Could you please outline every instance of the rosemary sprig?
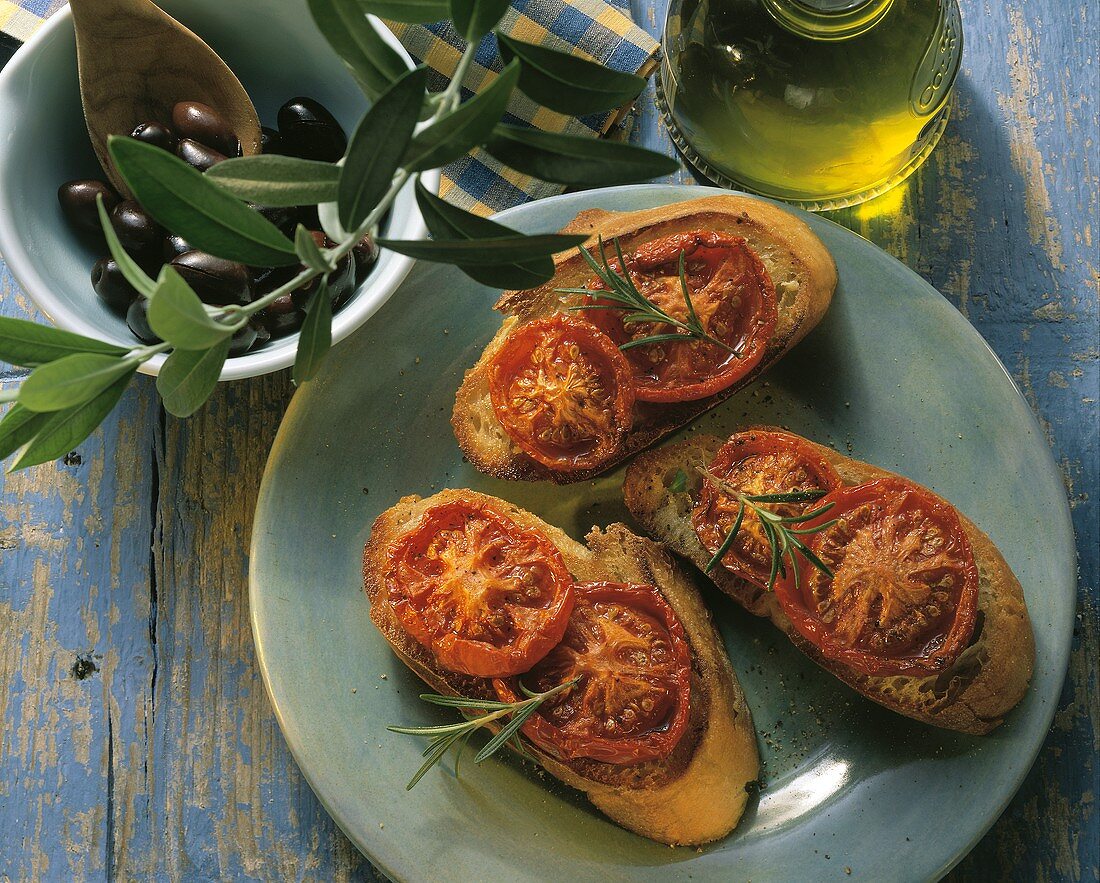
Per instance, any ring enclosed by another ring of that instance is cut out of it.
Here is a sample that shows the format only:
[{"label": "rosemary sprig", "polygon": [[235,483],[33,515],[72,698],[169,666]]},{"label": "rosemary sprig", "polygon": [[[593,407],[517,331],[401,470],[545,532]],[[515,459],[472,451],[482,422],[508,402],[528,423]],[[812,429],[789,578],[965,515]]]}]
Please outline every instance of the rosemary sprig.
[{"label": "rosemary sprig", "polygon": [[778,576],[786,577],[786,559],[791,567],[796,589],[799,585],[799,570],[795,557],[796,551],[816,568],[830,578],[834,575],[831,570],[803,541],[801,537],[819,532],[835,524],[836,519],[808,528],[793,527],[816,518],[831,510],[834,504],[830,502],[805,514],[783,517],[760,504],[806,503],[821,499],[828,491],[819,489],[759,495],[745,495],[735,487],[704,468],[699,468],[700,472],[722,492],[738,501],[738,512],[731,530],[704,569],[708,574],[717,565],[729,550],[741,528],[746,513],[750,512],[758,518],[771,549],[771,564],[767,587],[771,591]]},{"label": "rosemary sprig", "polygon": [[679,330],[675,332],[654,334],[622,343],[619,348],[624,351],[634,347],[668,341],[702,340],[722,348],[737,357],[741,355],[740,348],[731,346],[708,333],[699,318],[691,299],[685,268],[685,252],[680,252],[678,268],[680,285],[688,316],[683,321],[672,316],[648,298],[637,288],[626,269],[626,262],[619,241],[615,239],[615,247],[621,273],[613,269],[607,259],[601,236],[598,243],[602,264],[583,246],[579,250],[585,261],[605,286],[607,290],[594,290],[586,288],[569,288],[555,289],[560,293],[596,296],[611,303],[576,305],[568,309],[577,311],[586,310],[612,309],[625,311],[622,320],[624,326],[638,323],[667,324]]},{"label": "rosemary sprig", "polygon": [[410,791],[432,767],[439,762],[452,745],[459,744],[454,766],[456,776],[463,751],[469,739],[475,731],[505,717],[511,717],[474,757],[474,762],[479,764],[507,744],[526,758],[530,756],[519,737],[521,727],[547,699],[575,685],[580,678],[574,678],[544,692],[538,693],[531,692],[520,682],[519,687],[527,698],[511,703],[427,693],[419,695],[421,699],[431,704],[458,709],[467,719],[455,724],[426,727],[386,727],[389,731],[402,734],[431,737],[429,743],[422,755],[426,759],[405,787]]}]

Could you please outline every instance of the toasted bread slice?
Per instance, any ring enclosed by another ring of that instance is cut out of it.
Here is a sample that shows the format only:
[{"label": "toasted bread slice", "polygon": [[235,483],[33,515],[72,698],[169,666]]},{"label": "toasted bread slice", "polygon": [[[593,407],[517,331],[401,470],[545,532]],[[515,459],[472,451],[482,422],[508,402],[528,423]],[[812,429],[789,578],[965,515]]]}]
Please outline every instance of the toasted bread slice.
[{"label": "toasted bread slice", "polygon": [[765,264],[776,290],[778,313],[777,327],[761,361],[741,380],[719,393],[696,401],[660,405],[637,403],[634,424],[616,455],[596,469],[567,472],[554,471],[530,458],[515,446],[497,419],[490,398],[487,366],[517,323],[546,316],[579,302],[581,296],[557,294],[556,289],[583,286],[593,274],[577,251],[557,257],[555,279],[533,290],[505,292],[495,307],[508,317],[459,388],[451,422],[465,456],[481,471],[502,479],[523,480],[550,479],[562,484],[583,480],[610,468],[707,411],[767,371],[818,323],[828,308],[837,280],[835,264],[820,240],[799,218],[767,202],[750,197],[719,195],[631,213],[615,213],[597,209],[582,212],[561,232],[590,234],[586,247],[594,248],[599,235],[608,243],[617,237],[625,253],[649,241],[682,232],[709,230],[741,236]]},{"label": "toasted bread slice", "polygon": [[646,583],[657,587],[680,618],[692,652],[691,706],[688,729],[671,755],[663,760],[630,765],[616,765],[585,759],[563,763],[528,743],[527,750],[546,770],[570,786],[585,792],[593,804],[624,828],[669,845],[702,844],[723,837],[737,825],[748,799],[747,785],[758,777],[758,753],[751,716],[719,637],[696,590],[659,545],[639,537],[618,524],[589,532],[586,547],[529,513],[503,501],[466,490],[445,490],[426,499],[407,496],[377,518],[364,552],[365,588],[371,604],[371,619],[399,657],[432,688],[443,694],[496,699],[489,681],[439,669],[430,651],[407,635],[396,620],[388,601],[384,577],[386,552],[391,543],[433,505],[457,499],[487,501],[522,526],[539,529],[559,550],[576,580]]},{"label": "toasted bread slice", "polygon": [[[871,677],[854,671],[843,664],[826,659],[793,628],[773,592],[765,591],[718,566],[708,575],[718,587],[756,615],[767,617],[805,654],[866,697],[901,714],[937,726],[976,735],[985,734],[1001,723],[1006,713],[1018,703],[1027,690],[1034,663],[1034,637],[1021,586],[992,541],[963,515],[959,516],[971,544],[979,571],[978,616],[973,640],[950,669],[932,677],[903,676]],[[648,533],[703,570],[711,558],[692,528],[691,515],[702,479],[696,469],[710,464],[725,440],[714,436],[701,435],[642,454],[629,466],[624,483],[625,505]],[[855,485],[892,474],[884,470],[843,456],[825,446],[813,445],[837,470],[846,484]],[[668,488],[680,470],[688,477],[684,491],[674,492]]]}]

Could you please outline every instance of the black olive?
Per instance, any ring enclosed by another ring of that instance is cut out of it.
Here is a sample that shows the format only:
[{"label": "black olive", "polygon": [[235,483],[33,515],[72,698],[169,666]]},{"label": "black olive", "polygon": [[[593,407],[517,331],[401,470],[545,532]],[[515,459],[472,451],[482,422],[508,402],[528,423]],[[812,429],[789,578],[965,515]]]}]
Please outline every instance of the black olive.
[{"label": "black olive", "polygon": [[74,180],[64,183],[58,190],[58,199],[63,212],[70,223],[79,228],[101,232],[101,227],[98,215],[96,197],[102,195],[106,211],[110,213],[119,202],[119,196],[104,182],[97,180]]},{"label": "black olive", "polygon": [[229,124],[220,113],[208,105],[195,101],[180,101],[174,105],[172,112],[172,123],[181,138],[191,139],[226,156],[239,156],[240,145],[237,137]]},{"label": "black olive", "polygon": [[256,319],[252,319],[249,324],[256,331],[256,339],[251,349],[257,349],[268,343],[271,339],[271,334],[265,326]]},{"label": "black olive", "polygon": [[143,343],[152,344],[160,342],[160,338],[153,332],[149,324],[147,313],[149,302],[146,298],[140,297],[132,302],[126,314],[127,325],[130,329]]},{"label": "black olive", "polygon": [[279,132],[275,129],[265,126],[261,126],[261,131],[260,150],[261,154],[281,154],[283,150],[282,140]]},{"label": "black olive", "polygon": [[320,103],[310,98],[298,97],[287,102],[278,110],[278,125],[285,153],[293,156],[320,161],[335,162],[342,157],[347,147],[346,135],[334,116]]},{"label": "black olive", "polygon": [[226,155],[216,150],[189,138],[184,138],[179,141],[176,152],[179,158],[198,170],[204,172],[216,164],[226,159]]},{"label": "black olive", "polygon": [[367,236],[354,246],[351,253],[355,266],[354,278],[356,287],[362,284],[377,261],[379,254],[378,248],[371,236]]},{"label": "black olive", "polygon": [[256,318],[267,330],[274,337],[288,334],[300,329],[305,314],[298,308],[290,294],[281,296],[265,308],[256,314]]},{"label": "black olive", "polygon": [[103,257],[92,268],[91,279],[94,290],[99,297],[108,307],[117,312],[125,312],[135,298],[138,297],[138,293],[123,276],[118,265],[112,258]]},{"label": "black olive", "polygon": [[250,349],[257,340],[257,332],[250,322],[235,332],[231,339],[228,354],[231,357],[242,355]]},{"label": "black olive", "polygon": [[278,207],[255,205],[252,207],[284,233],[292,236],[299,219],[299,212],[297,207]]},{"label": "black olive", "polygon": [[337,264],[336,268],[329,278],[329,286],[333,310],[339,309],[350,299],[357,287],[355,275],[355,266],[353,258],[351,254],[344,256]]},{"label": "black olive", "polygon": [[252,268],[252,274],[254,293],[254,298],[258,298],[266,295],[290,281],[300,272],[300,265],[294,266],[270,268]]},{"label": "black olive", "polygon": [[165,233],[136,200],[125,200],[117,205],[111,213],[112,225],[122,245],[129,251],[145,251],[157,246]]},{"label": "black olive", "polygon": [[140,123],[131,133],[131,137],[161,148],[169,152],[175,152],[179,138],[174,131],[167,126],[154,121]]},{"label": "black olive", "polygon": [[163,253],[164,260],[170,261],[179,256],[193,250],[193,247],[182,237],[177,234],[169,234],[165,237]]},{"label": "black olive", "polygon": [[222,306],[230,304],[246,304],[250,302],[252,291],[251,274],[245,265],[223,259],[195,249],[173,259],[170,264],[184,279],[204,303],[215,306]]},{"label": "black olive", "polygon": [[321,226],[318,214],[318,208],[315,204],[308,206],[303,206],[299,207],[298,218],[299,222],[305,227],[310,230],[319,230]]}]

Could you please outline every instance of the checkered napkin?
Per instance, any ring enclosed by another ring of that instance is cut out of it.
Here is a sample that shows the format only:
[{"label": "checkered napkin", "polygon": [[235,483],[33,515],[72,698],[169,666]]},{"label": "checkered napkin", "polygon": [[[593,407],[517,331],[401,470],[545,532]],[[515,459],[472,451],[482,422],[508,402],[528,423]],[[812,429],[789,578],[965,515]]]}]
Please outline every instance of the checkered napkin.
[{"label": "checkered napkin", "polygon": [[[653,38],[630,20],[628,0],[514,0],[501,26],[509,36],[600,62],[613,69],[647,76],[654,68],[657,45]],[[480,150],[444,168],[440,194],[452,202],[479,213],[488,214],[526,201],[560,192],[563,188],[534,179],[504,167]],[[433,70],[431,87],[438,90],[455,70],[465,44],[449,22],[427,25],[389,24],[416,62],[425,64]],[[516,90],[503,120],[514,125],[529,125],[545,131],[595,137],[607,135],[623,117],[622,110],[573,118],[545,110]],[[0,0],[0,32],[20,42],[27,40],[46,17],[65,4],[60,0]],[[488,36],[481,43],[463,83],[464,99],[491,83],[503,66],[494,36]]]}]

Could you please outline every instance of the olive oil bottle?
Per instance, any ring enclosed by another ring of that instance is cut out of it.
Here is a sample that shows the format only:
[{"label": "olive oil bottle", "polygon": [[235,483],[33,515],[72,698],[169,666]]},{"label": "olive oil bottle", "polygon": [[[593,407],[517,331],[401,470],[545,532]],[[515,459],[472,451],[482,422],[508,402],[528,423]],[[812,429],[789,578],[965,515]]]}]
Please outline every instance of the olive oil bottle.
[{"label": "olive oil bottle", "polygon": [[675,141],[694,164],[715,181],[821,210],[855,204],[882,193],[914,171],[934,148],[948,120],[951,92],[963,49],[957,0],[672,0],[664,29],[661,80],[662,112]]}]

